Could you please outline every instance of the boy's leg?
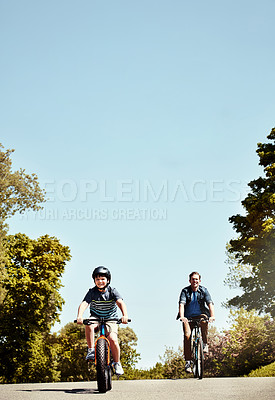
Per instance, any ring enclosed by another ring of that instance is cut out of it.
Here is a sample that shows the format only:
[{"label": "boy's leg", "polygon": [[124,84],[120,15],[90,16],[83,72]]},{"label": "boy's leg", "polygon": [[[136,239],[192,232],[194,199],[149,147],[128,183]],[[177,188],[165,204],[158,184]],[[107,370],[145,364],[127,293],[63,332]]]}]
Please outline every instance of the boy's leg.
[{"label": "boy's leg", "polygon": [[85,325],[85,335],[88,347],[89,348],[93,348],[94,346],[94,337],[95,337],[94,333],[96,326],[97,325],[94,324],[90,325]]},{"label": "boy's leg", "polygon": [[120,346],[119,346],[117,333],[113,332],[111,332],[108,337],[108,339],[110,343],[111,350],[114,363],[115,362],[119,362],[120,360]]},{"label": "boy's leg", "polygon": [[120,360],[120,347],[118,341],[118,327],[117,323],[112,322],[108,322],[107,325],[107,337],[110,343],[111,351],[114,363],[115,362],[119,362]]}]

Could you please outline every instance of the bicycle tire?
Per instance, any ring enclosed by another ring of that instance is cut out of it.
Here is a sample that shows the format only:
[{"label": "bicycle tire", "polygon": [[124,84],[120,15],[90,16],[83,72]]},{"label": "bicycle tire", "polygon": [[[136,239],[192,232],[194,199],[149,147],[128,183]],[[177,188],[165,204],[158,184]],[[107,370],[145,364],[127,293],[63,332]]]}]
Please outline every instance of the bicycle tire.
[{"label": "bicycle tire", "polygon": [[107,389],[108,391],[112,389],[112,370],[110,366],[108,366],[107,377],[108,381],[107,382]]},{"label": "bicycle tire", "polygon": [[202,339],[200,338],[197,344],[197,357],[196,361],[197,365],[196,368],[197,372],[197,376],[200,380],[201,379],[203,378],[204,368],[204,361],[203,348]]},{"label": "bicycle tire", "polygon": [[97,377],[98,391],[101,393],[106,393],[110,386],[109,381],[109,372],[108,372],[110,368],[108,365],[107,361],[108,349],[108,345],[105,339],[101,338],[100,337],[97,341],[96,348],[96,365]]},{"label": "bicycle tire", "polygon": [[197,378],[197,362],[196,364],[197,355],[196,357],[197,351],[197,333],[196,329],[194,329],[192,330],[191,339],[191,344],[192,362],[192,366],[193,374],[194,378]]}]

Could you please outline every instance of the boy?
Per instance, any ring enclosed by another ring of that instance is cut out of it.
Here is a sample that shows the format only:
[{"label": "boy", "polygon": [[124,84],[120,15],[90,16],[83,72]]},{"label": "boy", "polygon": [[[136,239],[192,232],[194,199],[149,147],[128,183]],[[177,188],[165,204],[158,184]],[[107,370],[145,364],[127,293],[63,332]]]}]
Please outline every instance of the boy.
[{"label": "boy", "polygon": [[[178,317],[183,322],[184,340],[184,352],[186,364],[185,365],[185,372],[192,373],[191,364],[191,360],[192,356],[191,351],[191,331],[193,327],[188,321],[188,318],[199,318],[203,314],[209,317],[209,322],[213,322],[215,320],[214,311],[214,305],[207,288],[200,285],[201,281],[201,275],[197,272],[192,272],[189,276],[190,285],[181,290],[179,302],[179,310]],[[207,338],[208,328],[208,322],[201,322],[201,327],[203,343],[203,351],[208,352]]]},{"label": "boy", "polygon": [[[127,309],[125,304],[122,298],[116,289],[109,286],[111,279],[111,273],[107,268],[100,266],[93,271],[92,275],[95,285],[92,289],[90,289],[84,298],[78,309],[77,324],[83,324],[83,313],[90,304],[91,317],[104,317],[109,319],[114,318],[114,320],[118,320],[117,306],[119,307],[122,313],[122,318],[121,316],[122,323],[127,324],[128,320]],[[117,336],[118,331],[118,327],[117,323],[111,321],[107,323],[107,336],[109,341],[114,362],[113,364],[116,375],[122,375],[124,372],[120,362],[120,349]],[[94,341],[94,334],[95,330],[98,326],[97,322],[90,325],[85,325],[85,332],[88,348],[88,352],[85,360],[94,360],[95,356]]]}]

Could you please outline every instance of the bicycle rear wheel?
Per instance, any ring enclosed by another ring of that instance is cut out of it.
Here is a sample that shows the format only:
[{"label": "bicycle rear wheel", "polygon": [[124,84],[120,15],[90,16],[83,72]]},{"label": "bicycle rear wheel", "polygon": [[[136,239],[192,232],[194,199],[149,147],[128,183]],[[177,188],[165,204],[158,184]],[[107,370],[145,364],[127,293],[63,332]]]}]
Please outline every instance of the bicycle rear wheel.
[{"label": "bicycle rear wheel", "polygon": [[97,341],[96,346],[96,363],[97,377],[98,389],[100,393],[106,393],[106,391],[111,389],[111,376],[109,373],[110,367],[109,367],[107,362],[108,352],[108,345],[105,339],[100,337]]},{"label": "bicycle rear wheel", "polygon": [[197,376],[200,380],[201,379],[203,378],[204,366],[204,362],[203,347],[202,340],[201,337],[197,343],[197,351],[196,368]]}]

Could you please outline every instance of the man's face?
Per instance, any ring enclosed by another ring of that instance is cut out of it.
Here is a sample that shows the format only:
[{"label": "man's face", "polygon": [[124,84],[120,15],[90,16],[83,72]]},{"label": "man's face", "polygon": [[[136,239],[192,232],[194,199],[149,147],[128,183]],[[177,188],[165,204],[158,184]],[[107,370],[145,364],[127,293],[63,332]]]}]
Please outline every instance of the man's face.
[{"label": "man's face", "polygon": [[193,291],[197,291],[199,287],[200,281],[201,283],[200,278],[198,274],[193,274],[190,280],[191,287]]},{"label": "man's face", "polygon": [[95,284],[99,290],[104,290],[108,282],[107,278],[104,276],[96,276],[95,279]]}]

